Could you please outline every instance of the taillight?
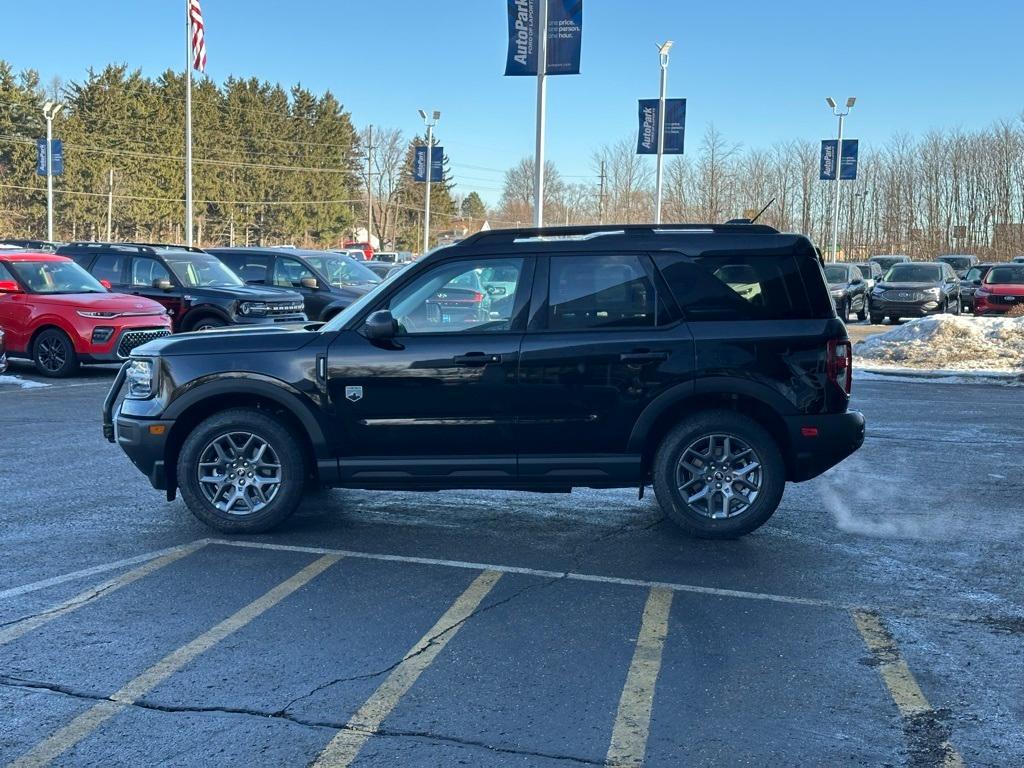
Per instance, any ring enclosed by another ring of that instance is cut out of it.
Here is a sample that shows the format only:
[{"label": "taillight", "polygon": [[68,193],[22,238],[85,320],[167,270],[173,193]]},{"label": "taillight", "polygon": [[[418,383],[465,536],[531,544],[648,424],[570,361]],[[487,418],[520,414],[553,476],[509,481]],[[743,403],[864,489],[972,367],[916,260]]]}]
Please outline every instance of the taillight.
[{"label": "taillight", "polygon": [[475,303],[479,303],[483,301],[483,293],[479,292],[474,292],[470,302]]},{"label": "taillight", "polygon": [[847,340],[829,340],[827,347],[828,360],[827,365],[827,373],[829,380],[835,383],[843,390],[845,394],[850,395],[852,388],[852,343]]}]

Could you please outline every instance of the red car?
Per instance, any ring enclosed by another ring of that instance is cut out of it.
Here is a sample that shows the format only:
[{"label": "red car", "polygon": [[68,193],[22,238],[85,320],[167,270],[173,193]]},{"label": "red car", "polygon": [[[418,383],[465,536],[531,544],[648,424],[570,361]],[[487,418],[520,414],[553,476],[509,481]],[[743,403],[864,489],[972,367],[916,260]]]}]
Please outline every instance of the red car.
[{"label": "red car", "polygon": [[1019,305],[1024,305],[1024,264],[1011,263],[993,266],[988,272],[975,293],[975,314],[982,315],[1004,314]]},{"label": "red car", "polygon": [[45,376],[62,377],[74,373],[79,363],[119,362],[127,358],[134,347],[172,332],[170,318],[161,304],[146,298],[113,293],[70,259],[52,254],[24,252],[0,252],[0,325],[4,330],[8,356],[32,358],[38,371]]},{"label": "red car", "polygon": [[358,250],[362,250],[364,255],[364,260],[373,260],[375,251],[371,243],[365,242],[348,241],[343,244],[346,249]]}]

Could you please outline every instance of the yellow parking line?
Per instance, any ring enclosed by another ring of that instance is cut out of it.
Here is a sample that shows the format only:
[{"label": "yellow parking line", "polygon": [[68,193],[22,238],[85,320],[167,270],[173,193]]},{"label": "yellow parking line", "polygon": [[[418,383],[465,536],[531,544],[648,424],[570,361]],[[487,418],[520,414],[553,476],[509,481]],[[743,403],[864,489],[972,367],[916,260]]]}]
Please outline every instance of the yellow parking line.
[{"label": "yellow parking line", "polygon": [[[888,690],[902,717],[907,718],[934,711],[901,654],[896,642],[876,613],[855,609],[852,613],[853,620],[862,638],[879,665],[879,671]],[[942,763],[943,768],[963,768],[964,762],[957,750],[947,739],[940,745],[944,755]]]},{"label": "yellow parking line", "polygon": [[166,566],[189,555],[207,544],[205,540],[192,543],[175,548],[167,554],[147,562],[140,566],[88,589],[50,608],[0,629],[0,645],[4,645],[53,620],[76,610],[99,597],[110,594],[141,579]]},{"label": "yellow parking line", "polygon": [[191,661],[233,633],[246,625],[341,559],[339,555],[328,555],[320,558],[195,639],[169,654],[109,697],[109,701],[102,701],[75,718],[68,724],[11,764],[9,768],[23,768],[45,766],[93,732],[105,721],[132,704]]},{"label": "yellow parking line", "polygon": [[643,766],[645,756],[655,689],[661,666],[663,648],[668,630],[668,620],[673,594],[672,589],[654,588],[649,592],[633,657],[621,696],[605,765],[618,768]]},{"label": "yellow parking line", "polygon": [[343,768],[353,762],[365,743],[397,705],[401,699],[457,632],[461,625],[476,609],[500,578],[501,574],[493,571],[486,571],[477,577],[465,591],[412,648],[371,696],[327,745],[314,763],[314,768]]}]

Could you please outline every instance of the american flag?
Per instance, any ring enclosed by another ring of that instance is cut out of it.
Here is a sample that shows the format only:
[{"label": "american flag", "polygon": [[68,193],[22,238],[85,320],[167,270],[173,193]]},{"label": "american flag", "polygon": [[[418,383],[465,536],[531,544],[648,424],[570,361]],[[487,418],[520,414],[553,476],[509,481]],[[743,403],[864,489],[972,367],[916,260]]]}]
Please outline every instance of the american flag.
[{"label": "american flag", "polygon": [[189,0],[189,13],[191,32],[191,48],[193,60],[192,65],[194,69],[204,73],[207,59],[204,32],[204,24],[199,0]]}]

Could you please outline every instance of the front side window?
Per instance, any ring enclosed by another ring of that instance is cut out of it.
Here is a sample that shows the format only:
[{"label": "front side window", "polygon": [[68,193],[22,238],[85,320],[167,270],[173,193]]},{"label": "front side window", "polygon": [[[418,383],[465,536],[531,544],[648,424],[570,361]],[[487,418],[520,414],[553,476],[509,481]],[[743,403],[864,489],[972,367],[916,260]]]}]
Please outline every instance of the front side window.
[{"label": "front side window", "polygon": [[[501,332],[511,330],[513,310],[523,271],[523,258],[509,258],[443,264],[429,270],[393,296],[387,307],[398,322],[400,335],[411,335],[427,333],[478,332]],[[505,291],[500,293],[484,283],[484,275],[498,271],[509,280],[501,284]]]},{"label": "front side window", "polygon": [[296,259],[280,257],[276,259],[272,280],[272,284],[279,287],[290,288],[301,287],[301,281],[306,278],[316,278],[313,272]]},{"label": "front side window", "polygon": [[654,287],[646,271],[636,255],[598,255],[594,256],[554,256],[550,259],[548,330],[583,330],[601,328],[634,328],[653,327],[656,323],[657,304]]},{"label": "front side window", "polygon": [[131,279],[131,285],[134,287],[151,287],[155,285],[156,281],[170,280],[170,274],[164,265],[155,259],[142,257],[133,259]]}]

